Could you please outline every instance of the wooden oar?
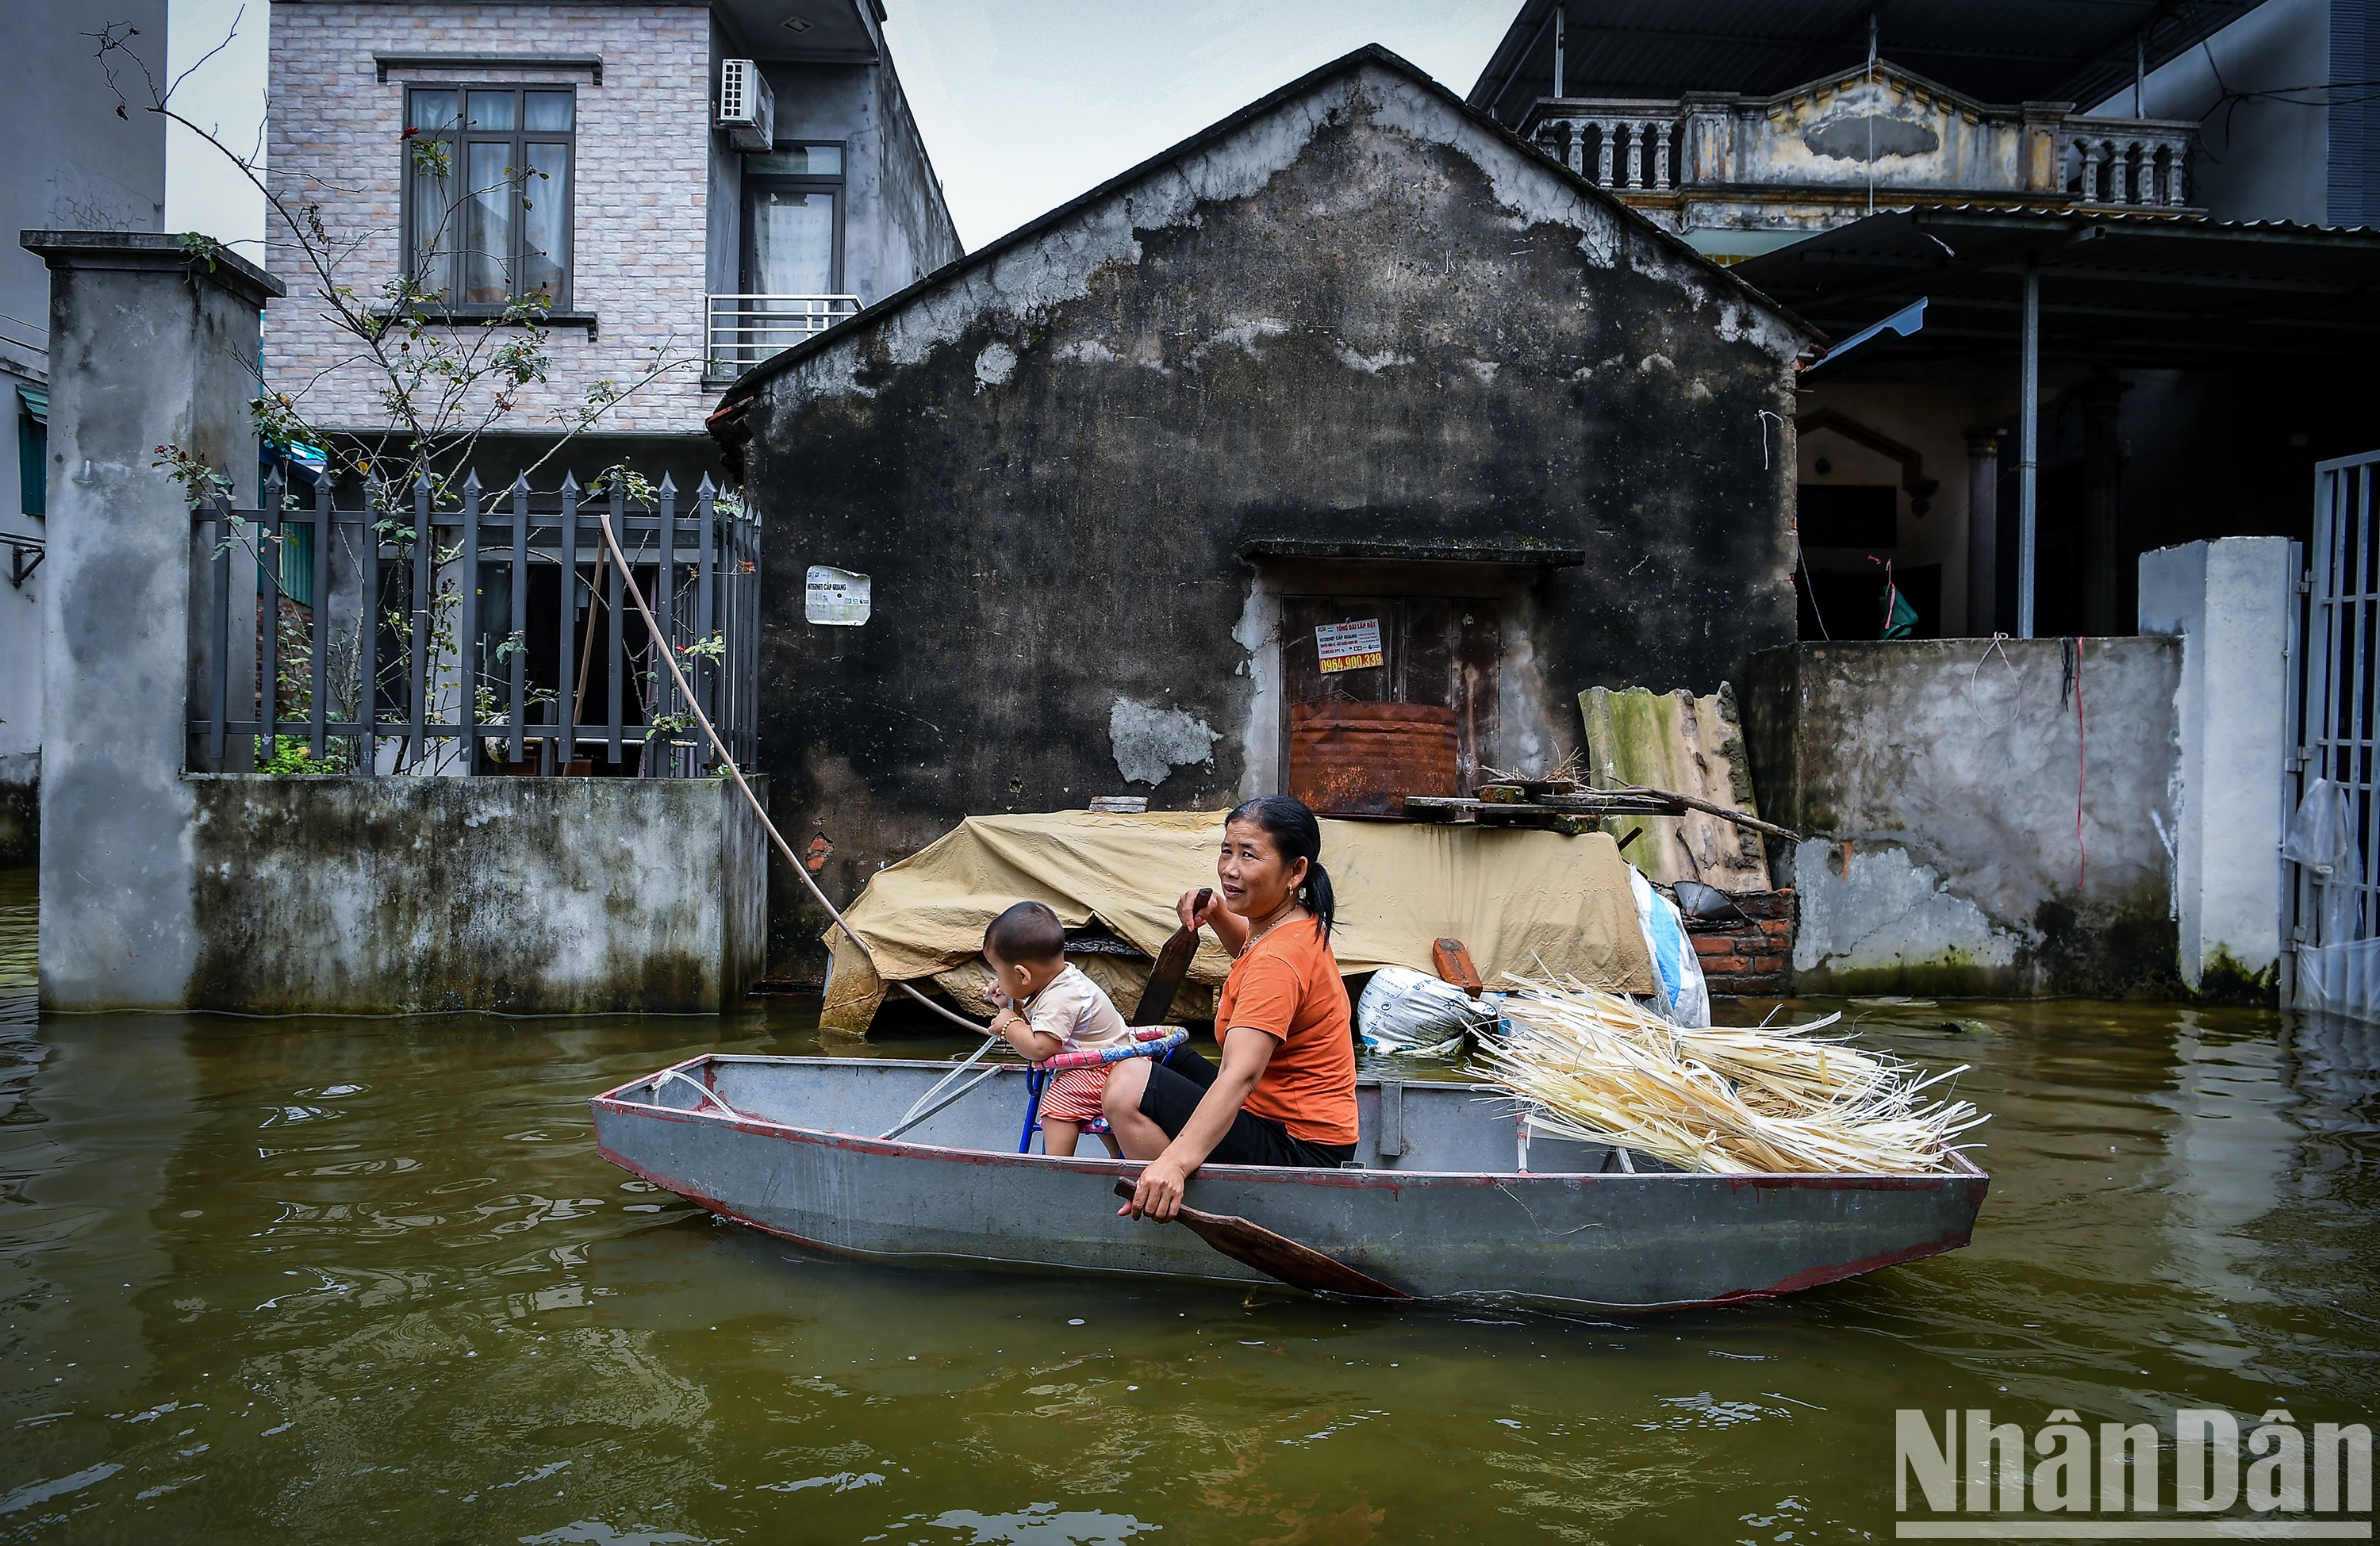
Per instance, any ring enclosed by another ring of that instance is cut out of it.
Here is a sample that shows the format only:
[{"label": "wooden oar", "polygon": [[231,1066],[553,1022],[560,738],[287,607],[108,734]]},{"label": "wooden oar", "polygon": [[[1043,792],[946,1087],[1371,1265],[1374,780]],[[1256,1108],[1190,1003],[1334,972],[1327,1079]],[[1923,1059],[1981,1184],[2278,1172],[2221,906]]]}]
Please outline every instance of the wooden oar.
[{"label": "wooden oar", "polygon": [[[1216,1250],[1286,1284],[1311,1291],[1387,1300],[1410,1300],[1413,1296],[1318,1251],[1237,1216],[1210,1214],[1184,1205],[1175,1218]],[[1133,1182],[1119,1178],[1113,1190],[1127,1202],[1135,1195]]]},{"label": "wooden oar", "polygon": [[[1196,951],[1197,929],[1195,925],[1178,928],[1164,946],[1152,969],[1149,980],[1129,1023],[1138,1028],[1160,1023],[1171,1009],[1181,983]],[[1192,908],[1194,917],[1204,912],[1213,898],[1211,888],[1200,888]]]}]

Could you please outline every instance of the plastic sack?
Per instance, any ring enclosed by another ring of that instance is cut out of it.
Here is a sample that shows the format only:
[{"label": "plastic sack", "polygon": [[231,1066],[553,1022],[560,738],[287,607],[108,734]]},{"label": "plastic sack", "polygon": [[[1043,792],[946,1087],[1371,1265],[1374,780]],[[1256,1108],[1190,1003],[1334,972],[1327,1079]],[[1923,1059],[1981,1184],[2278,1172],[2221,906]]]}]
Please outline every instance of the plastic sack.
[{"label": "plastic sack", "polygon": [[1711,1022],[1708,992],[1697,954],[1685,932],[1682,913],[1671,900],[1653,890],[1645,876],[1631,866],[1631,883],[1641,929],[1655,967],[1656,989],[1653,1008],[1674,1024],[1690,1028],[1707,1027]]},{"label": "plastic sack", "polygon": [[2317,942],[2324,946],[2342,945],[2359,939],[2359,900],[2363,879],[2355,823],[2346,790],[2324,778],[2311,781],[2289,825],[2282,850],[2284,857],[2308,869],[2317,886]]},{"label": "plastic sack", "polygon": [[1457,1051],[1466,1031],[1494,1026],[1500,1011],[1487,1000],[1474,999],[1453,985],[1415,970],[1391,965],[1376,971],[1354,1009],[1358,1037],[1366,1050],[1390,1055],[1426,1055]]}]

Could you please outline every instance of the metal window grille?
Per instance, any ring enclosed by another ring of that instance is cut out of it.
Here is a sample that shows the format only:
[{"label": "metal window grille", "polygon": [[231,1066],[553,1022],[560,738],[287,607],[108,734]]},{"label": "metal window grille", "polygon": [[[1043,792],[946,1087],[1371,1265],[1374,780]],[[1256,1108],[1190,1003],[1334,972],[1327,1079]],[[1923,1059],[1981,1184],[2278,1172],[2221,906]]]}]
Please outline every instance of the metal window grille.
[{"label": "metal window grille", "polygon": [[[258,510],[207,506],[192,512],[193,566],[200,605],[193,610],[190,763],[197,771],[237,771],[275,757],[278,770],[373,775],[609,772],[645,777],[696,777],[713,771],[716,758],[657,652],[669,647],[738,765],[748,767],[757,749],[759,527],[704,479],[689,503],[665,477],[648,502],[632,502],[617,479],[590,501],[573,478],[546,497],[517,482],[491,501],[473,475],[443,500],[425,478],[408,492],[376,485],[360,509],[336,509],[328,478],[307,502],[288,496],[278,475],[266,479]],[[637,612],[602,542],[601,521],[608,520],[654,615],[658,639]],[[309,574],[303,604],[287,580],[300,552]]]},{"label": "metal window grille", "polygon": [[2375,634],[2380,634],[2380,550],[2375,550],[2374,482],[2380,453],[2318,464],[2302,634],[2295,651],[2300,673],[2293,708],[2296,749],[2290,791],[2296,811],[2317,780],[2326,780],[2344,796],[2347,858],[2324,874],[2309,864],[2289,861],[2289,1002],[2367,1020],[2380,1019],[2380,853],[2375,740],[2380,740],[2380,680],[2372,668]]}]

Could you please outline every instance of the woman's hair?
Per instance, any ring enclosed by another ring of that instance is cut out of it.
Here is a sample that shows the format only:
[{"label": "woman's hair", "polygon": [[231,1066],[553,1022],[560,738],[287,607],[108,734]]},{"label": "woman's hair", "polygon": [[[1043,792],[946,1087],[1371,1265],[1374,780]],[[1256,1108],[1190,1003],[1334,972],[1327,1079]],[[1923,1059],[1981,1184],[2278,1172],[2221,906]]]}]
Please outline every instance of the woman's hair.
[{"label": "woman's hair", "polygon": [[1335,897],[1330,876],[1319,860],[1320,834],[1318,818],[1303,802],[1283,794],[1257,796],[1230,811],[1225,824],[1248,821],[1263,829],[1280,853],[1285,865],[1303,858],[1308,868],[1296,895],[1319,924],[1321,937],[1327,942],[1335,921]]}]

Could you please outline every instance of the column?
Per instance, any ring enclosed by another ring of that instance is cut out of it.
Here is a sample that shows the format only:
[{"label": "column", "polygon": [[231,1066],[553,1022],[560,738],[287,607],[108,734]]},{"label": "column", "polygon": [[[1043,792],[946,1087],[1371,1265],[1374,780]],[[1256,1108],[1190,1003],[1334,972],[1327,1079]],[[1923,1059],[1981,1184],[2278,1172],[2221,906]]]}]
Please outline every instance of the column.
[{"label": "column", "polygon": [[1966,632],[1971,635],[1987,636],[1997,630],[1997,591],[1998,451],[1999,430],[1986,427],[1967,431],[1969,461]]},{"label": "column", "polygon": [[2139,562],[2139,632],[2182,635],[2182,670],[2177,699],[2181,779],[2175,847],[2175,889],[2182,980],[2220,1001],[2274,1003],[2282,947],[2283,875],[2277,851],[2290,813],[2284,775],[2289,632],[2297,601],[2288,538],[2265,537],[2203,541],[2142,554]]},{"label": "column", "polygon": [[2120,397],[2131,386],[2103,368],[2077,391],[2082,419],[2084,497],[2084,562],[2085,633],[2105,637],[2119,632],[2131,620],[2121,610],[2123,598],[2120,545],[2121,441],[2119,432]]},{"label": "column", "polygon": [[22,237],[51,269],[50,540],[44,600],[43,723],[39,968],[45,1009],[174,1008],[186,1003],[196,951],[188,835],[194,803],[186,775],[193,569],[191,524],[180,489],[152,465],[158,443],[178,442],[233,477],[235,504],[255,505],[258,449],[249,413],[263,305],[284,292],[269,275],[234,255],[193,261],[172,235],[36,231]]}]

